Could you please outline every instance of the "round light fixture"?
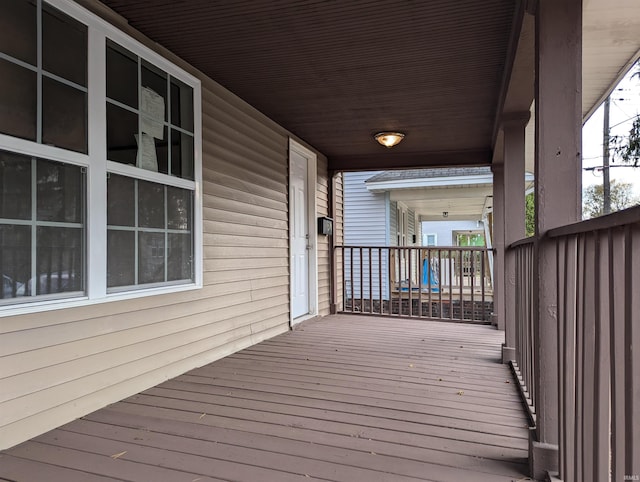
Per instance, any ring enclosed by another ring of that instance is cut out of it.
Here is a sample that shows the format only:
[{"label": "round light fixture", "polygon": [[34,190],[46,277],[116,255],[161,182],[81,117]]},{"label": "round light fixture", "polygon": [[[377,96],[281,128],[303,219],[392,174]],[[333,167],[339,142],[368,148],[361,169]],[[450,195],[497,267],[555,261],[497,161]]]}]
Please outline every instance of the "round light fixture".
[{"label": "round light fixture", "polygon": [[398,132],[388,132],[380,132],[374,135],[375,140],[382,145],[388,148],[390,148],[396,145],[402,141],[405,136],[405,134]]}]

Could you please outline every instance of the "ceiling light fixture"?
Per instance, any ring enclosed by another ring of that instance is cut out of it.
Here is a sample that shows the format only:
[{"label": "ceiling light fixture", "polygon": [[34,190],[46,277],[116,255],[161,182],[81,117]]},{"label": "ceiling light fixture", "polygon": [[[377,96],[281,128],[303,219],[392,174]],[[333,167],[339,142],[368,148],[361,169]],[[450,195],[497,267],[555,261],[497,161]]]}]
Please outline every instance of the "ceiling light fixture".
[{"label": "ceiling light fixture", "polygon": [[405,136],[405,134],[398,132],[388,132],[383,132],[375,133],[374,137],[377,142],[386,147],[389,148],[393,147],[402,141]]}]

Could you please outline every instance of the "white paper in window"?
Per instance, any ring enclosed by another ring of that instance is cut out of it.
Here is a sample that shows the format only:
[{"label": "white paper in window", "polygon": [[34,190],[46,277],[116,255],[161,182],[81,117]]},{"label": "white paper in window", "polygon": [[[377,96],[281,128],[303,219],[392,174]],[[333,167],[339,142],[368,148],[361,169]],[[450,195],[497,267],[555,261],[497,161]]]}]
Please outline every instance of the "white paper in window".
[{"label": "white paper in window", "polygon": [[135,137],[139,147],[138,150],[137,166],[144,169],[157,172],[158,168],[156,150],[154,138],[148,134],[143,132],[141,140],[136,133]]},{"label": "white paper in window", "polygon": [[165,107],[164,98],[148,87],[142,87],[141,94],[141,129],[143,134],[147,134],[153,138],[163,140],[164,128]]}]

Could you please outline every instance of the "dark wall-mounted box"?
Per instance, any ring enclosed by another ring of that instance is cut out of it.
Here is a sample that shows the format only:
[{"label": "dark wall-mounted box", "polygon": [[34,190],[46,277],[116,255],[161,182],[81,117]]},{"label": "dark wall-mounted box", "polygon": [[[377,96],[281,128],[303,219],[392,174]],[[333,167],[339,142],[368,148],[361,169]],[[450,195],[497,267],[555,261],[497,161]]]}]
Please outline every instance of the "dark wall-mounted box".
[{"label": "dark wall-mounted box", "polygon": [[328,217],[318,217],[318,234],[322,235],[329,236],[333,235],[333,219]]}]

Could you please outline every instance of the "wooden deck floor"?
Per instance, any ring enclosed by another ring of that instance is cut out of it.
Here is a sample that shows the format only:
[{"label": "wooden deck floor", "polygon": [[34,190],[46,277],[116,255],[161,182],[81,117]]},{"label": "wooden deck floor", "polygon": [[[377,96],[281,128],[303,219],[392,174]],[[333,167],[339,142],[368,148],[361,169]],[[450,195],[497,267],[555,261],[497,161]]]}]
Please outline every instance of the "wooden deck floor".
[{"label": "wooden deck floor", "polygon": [[498,362],[503,335],[491,327],[405,319],[390,319],[346,315],[327,317],[179,377],[43,435],[0,454],[0,480],[87,482],[96,480],[195,481],[227,480],[256,482],[302,480],[361,481],[526,481],[527,432],[525,415],[509,370]]}]

